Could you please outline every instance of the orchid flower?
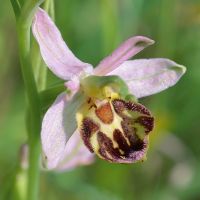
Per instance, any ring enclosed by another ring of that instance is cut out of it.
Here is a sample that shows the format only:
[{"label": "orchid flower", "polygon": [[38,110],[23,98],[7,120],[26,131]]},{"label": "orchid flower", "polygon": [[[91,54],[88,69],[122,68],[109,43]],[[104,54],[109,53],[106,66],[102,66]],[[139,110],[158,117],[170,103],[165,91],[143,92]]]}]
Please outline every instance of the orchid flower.
[{"label": "orchid flower", "polygon": [[94,158],[94,153],[104,160],[115,163],[132,163],[145,160],[149,141],[149,134],[152,130],[154,125],[154,119],[148,109],[137,102],[137,99],[157,93],[174,85],[186,71],[185,67],[178,64],[168,59],[161,58],[149,59],[127,60],[155,42],[147,37],[139,36],[132,37],[124,42],[109,56],[105,58],[94,68],[90,64],[80,61],[71,51],[63,40],[59,31],[54,23],[43,9],[39,9],[35,15],[32,27],[33,33],[39,45],[42,57],[50,70],[57,76],[65,81],[65,85],[70,92],[65,91],[58,96],[53,104],[48,110],[43,118],[41,134],[42,148],[44,155],[44,163],[47,169],[53,169],[62,170],[71,169],[79,165],[90,164]]}]

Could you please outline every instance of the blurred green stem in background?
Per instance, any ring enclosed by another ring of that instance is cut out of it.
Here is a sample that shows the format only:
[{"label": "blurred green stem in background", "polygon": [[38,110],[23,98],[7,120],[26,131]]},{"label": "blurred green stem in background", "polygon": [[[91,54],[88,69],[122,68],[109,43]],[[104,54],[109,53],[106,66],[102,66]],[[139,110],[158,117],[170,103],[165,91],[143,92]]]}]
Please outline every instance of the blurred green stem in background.
[{"label": "blurred green stem in background", "polygon": [[10,0],[11,3],[15,14],[15,17],[18,18],[20,14],[21,9],[21,5],[19,1],[17,0]]},{"label": "blurred green stem in background", "polygon": [[23,77],[26,91],[28,100],[28,106],[30,113],[30,127],[31,127],[28,131],[29,156],[28,184],[27,195],[27,199],[33,200],[37,198],[38,191],[39,175],[39,168],[40,146],[40,136],[39,136],[41,124],[41,120],[40,105],[39,98],[32,70],[30,59],[30,29],[33,15],[35,10],[40,3],[35,1],[31,0],[25,3],[21,11],[21,14],[17,22],[17,28],[19,44],[19,53],[22,72]]},{"label": "blurred green stem in background", "polygon": [[130,6],[134,9],[132,10],[133,14],[133,17],[131,19],[132,24],[131,28],[133,29],[133,33],[131,34],[135,35],[137,34],[140,21],[141,21],[140,18],[142,17],[142,13],[144,2],[146,0],[134,0],[130,2]]},{"label": "blurred green stem in background", "polygon": [[100,3],[101,14],[100,17],[102,28],[102,40],[103,48],[102,46],[103,54],[103,55],[107,54],[113,50],[116,46],[119,39],[120,41],[120,37],[118,29],[117,31],[118,23],[118,2],[117,4],[115,0],[101,0]]},{"label": "blurred green stem in background", "polygon": [[[40,140],[41,118],[41,114],[40,101],[37,88],[32,69],[30,55],[31,50],[30,43],[30,32],[32,20],[35,12],[38,7],[44,0],[37,0],[17,1],[11,0],[12,5],[14,10],[17,22],[17,28],[19,48],[19,54],[21,66],[22,73],[25,87],[28,101],[28,107],[30,120],[29,125],[28,135],[29,155],[28,183],[27,195],[27,199],[32,200],[36,200],[38,196],[39,182],[39,175],[40,171],[39,170],[40,148]],[[22,5],[19,3],[23,3]]]},{"label": "blurred green stem in background", "polygon": [[[127,18],[131,16],[131,35],[135,35],[138,31],[141,15],[144,3],[144,0],[128,0],[124,2],[125,1],[105,0],[101,0],[100,3],[101,13],[100,18],[102,30],[102,42],[103,46],[102,48],[103,52],[102,52],[104,55],[107,54],[113,50],[119,43],[122,39],[122,36],[124,36],[123,26],[120,22],[122,17],[127,16]],[[127,10],[129,11],[131,12],[127,12]],[[125,37],[129,37],[127,36],[125,35]]]},{"label": "blurred green stem in background", "polygon": [[[122,16],[126,19],[130,18],[130,20],[123,20],[123,22],[126,26],[126,24],[128,25],[124,28],[131,27],[131,31],[130,29],[131,35],[137,35],[139,31],[138,32],[140,25],[143,13],[144,4],[145,0],[127,0],[122,2],[121,3],[124,10],[123,15],[125,16]],[[130,32],[128,31],[123,29],[124,26],[122,24],[122,31],[125,32]],[[131,26],[130,27],[130,22],[131,22]],[[131,15],[131,19],[130,17]],[[125,37],[127,37],[126,35]]]},{"label": "blurred green stem in background", "polygon": [[169,1],[163,0],[161,0],[160,3],[161,3],[159,15],[159,25],[158,29],[159,43],[157,44],[158,54],[162,53],[163,58],[164,57],[168,57],[172,58],[174,54],[176,47],[175,49],[176,37],[176,1],[172,0],[167,0]]}]

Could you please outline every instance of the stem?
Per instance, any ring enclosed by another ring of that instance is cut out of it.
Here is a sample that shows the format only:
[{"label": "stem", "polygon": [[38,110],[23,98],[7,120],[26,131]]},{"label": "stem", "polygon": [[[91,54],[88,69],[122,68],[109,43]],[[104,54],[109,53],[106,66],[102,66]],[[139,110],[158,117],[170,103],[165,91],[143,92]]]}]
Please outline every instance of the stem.
[{"label": "stem", "polygon": [[50,17],[51,15],[51,19],[55,20],[54,5],[54,0],[46,0],[44,4],[44,8],[43,6],[44,10],[46,10],[49,14]]},{"label": "stem", "polygon": [[55,20],[55,5],[54,0],[51,0],[50,8],[49,13],[52,19]]},{"label": "stem", "polygon": [[17,0],[10,0],[11,3],[15,14],[16,19],[19,17],[21,8],[20,2]]},{"label": "stem", "polygon": [[25,87],[27,95],[30,120],[31,120],[30,125],[31,128],[28,131],[29,155],[28,183],[27,195],[27,199],[32,200],[36,200],[38,196],[39,180],[39,169],[40,147],[40,139],[41,117],[41,113],[39,96],[33,74],[32,69],[30,58],[30,29],[34,13],[39,5],[42,3],[42,0],[38,1],[34,0],[28,0],[24,5],[21,11],[21,14],[17,22],[17,28],[19,47],[19,54],[21,66],[22,73]]},{"label": "stem", "polygon": [[46,70],[46,67],[44,66],[41,65],[43,65],[40,54],[38,44],[35,40],[32,40],[31,51],[31,59],[33,70],[34,75],[38,90],[44,90],[43,85],[41,86],[40,82],[40,78],[41,72],[40,74],[41,68],[42,67]]},{"label": "stem", "polygon": [[23,26],[23,23],[19,23],[21,24],[18,24],[18,31],[19,47],[21,67],[26,93],[27,93],[28,105],[31,123],[30,126],[31,127],[28,131],[29,155],[29,160],[28,183],[28,190],[27,195],[28,199],[32,200],[36,199],[38,191],[37,187],[39,180],[39,160],[40,150],[39,141],[40,135],[39,137],[41,123],[40,114],[40,104],[38,94],[36,87],[35,82],[33,75],[32,69],[29,58],[29,53],[30,33],[30,28]]},{"label": "stem", "polygon": [[49,107],[55,100],[55,99],[59,94],[65,90],[67,89],[65,87],[63,83],[64,82],[57,84],[52,87],[49,88],[40,92],[40,99],[42,111],[42,113],[45,113]]}]

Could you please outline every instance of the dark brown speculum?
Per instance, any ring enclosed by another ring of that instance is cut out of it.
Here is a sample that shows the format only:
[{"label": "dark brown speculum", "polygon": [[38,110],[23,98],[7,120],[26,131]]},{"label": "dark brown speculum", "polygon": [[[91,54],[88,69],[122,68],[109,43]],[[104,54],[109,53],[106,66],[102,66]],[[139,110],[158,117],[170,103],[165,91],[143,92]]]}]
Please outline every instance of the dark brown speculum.
[{"label": "dark brown speculum", "polygon": [[111,162],[122,163],[132,163],[143,160],[145,158],[148,147],[148,140],[149,134],[153,129],[154,123],[154,119],[148,109],[142,105],[134,102],[117,99],[112,100],[108,98],[107,100],[95,102],[93,101],[94,106],[88,106],[88,113],[84,112],[82,120],[80,127],[81,136],[85,144],[91,152],[94,152],[100,157]]}]

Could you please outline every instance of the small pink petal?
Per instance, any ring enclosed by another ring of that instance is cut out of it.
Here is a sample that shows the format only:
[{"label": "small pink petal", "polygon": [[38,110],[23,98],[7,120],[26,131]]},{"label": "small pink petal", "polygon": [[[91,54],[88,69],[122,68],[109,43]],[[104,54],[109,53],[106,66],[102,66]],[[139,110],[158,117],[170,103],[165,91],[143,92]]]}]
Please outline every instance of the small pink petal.
[{"label": "small pink petal", "polygon": [[42,123],[41,137],[42,147],[44,157],[43,162],[44,166],[48,169],[52,169],[56,168],[60,160],[63,156],[66,148],[66,145],[68,141],[76,129],[77,128],[75,115],[76,113],[77,108],[81,105],[84,98],[80,95],[75,98],[70,94],[65,93],[61,93],[57,98],[51,107],[49,108],[44,117]]},{"label": "small pink petal", "polygon": [[76,79],[73,79],[67,82],[65,82],[64,86],[65,84],[65,88],[66,86],[71,92],[72,97],[79,89],[80,87],[80,82],[78,78],[74,78]]},{"label": "small pink petal", "polygon": [[121,77],[128,85],[131,92],[138,98],[139,98],[151,95],[162,91],[176,84],[177,82],[182,76],[185,73],[186,69],[185,67],[178,64],[168,59],[160,58],[157,58],[153,59],[140,59],[131,61],[127,61],[107,75],[117,75]]},{"label": "small pink petal", "polygon": [[154,42],[154,41],[146,37],[140,36],[136,36],[130,38],[124,42],[109,56],[103,59],[99,64],[94,70],[94,74],[99,75],[105,75],[110,72],[112,71],[120,65],[125,61],[129,59],[141,51],[146,47],[153,44]]},{"label": "small pink petal", "polygon": [[82,165],[87,165],[91,164],[94,160],[94,155],[91,153],[89,151],[85,146],[83,143],[79,133],[78,130],[76,130],[67,143],[62,157],[60,160],[58,165],[56,169],[60,171],[67,170],[71,170],[76,167]]},{"label": "small pink petal", "polygon": [[44,164],[47,169],[52,169],[56,167],[59,160],[65,148],[66,143],[69,138],[72,135],[68,135],[69,133],[67,134],[63,124],[63,114],[64,110],[67,105],[66,93],[61,93],[57,98],[53,104],[48,110],[45,115],[43,119],[42,125],[41,136],[42,148],[44,155]]},{"label": "small pink petal", "polygon": [[72,52],[67,46],[63,40],[61,35],[58,29],[54,23],[45,11],[39,8],[35,15],[32,27],[33,33],[36,39],[39,44],[41,53],[44,60],[47,65],[52,72],[56,75],[62,79],[67,80],[68,80],[75,76],[79,76],[85,73],[90,73],[92,70],[92,66],[89,64],[83,62],[76,58]]}]

